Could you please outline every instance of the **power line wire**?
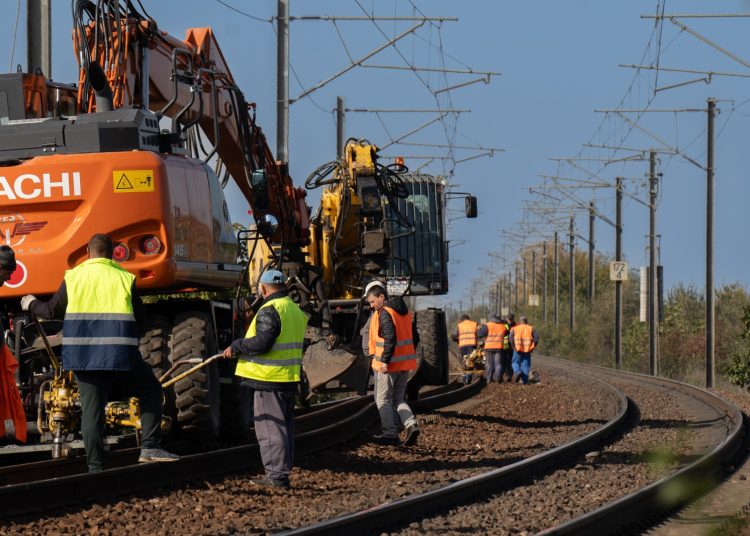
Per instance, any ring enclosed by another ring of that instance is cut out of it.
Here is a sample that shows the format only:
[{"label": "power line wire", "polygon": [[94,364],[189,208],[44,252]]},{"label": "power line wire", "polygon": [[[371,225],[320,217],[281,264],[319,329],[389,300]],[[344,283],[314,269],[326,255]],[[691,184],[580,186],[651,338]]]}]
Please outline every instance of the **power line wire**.
[{"label": "power line wire", "polygon": [[21,10],[21,0],[17,0],[17,11],[14,29],[13,34],[11,52],[10,57],[10,61],[9,72],[13,70],[13,65],[15,49],[17,34],[19,25]]},{"label": "power line wire", "polygon": [[243,11],[227,3],[223,0],[215,0],[220,4],[229,9],[237,13],[256,21],[267,23],[271,23],[273,21],[270,19],[264,19]]}]

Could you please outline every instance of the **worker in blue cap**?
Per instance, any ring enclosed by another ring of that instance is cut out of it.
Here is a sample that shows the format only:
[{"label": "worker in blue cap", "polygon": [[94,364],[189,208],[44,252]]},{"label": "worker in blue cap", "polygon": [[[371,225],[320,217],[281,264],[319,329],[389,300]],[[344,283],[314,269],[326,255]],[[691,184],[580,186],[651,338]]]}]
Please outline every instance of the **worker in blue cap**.
[{"label": "worker in blue cap", "polygon": [[235,374],[242,378],[242,383],[254,392],[254,418],[255,430],[266,474],[265,478],[253,479],[253,483],[265,487],[290,488],[289,478],[293,462],[295,397],[301,376],[304,337],[308,320],[307,316],[288,295],[285,284],[286,278],[279,270],[268,269],[260,276],[259,291],[264,301],[254,317],[244,338],[235,340],[223,353],[225,358],[239,357]]}]

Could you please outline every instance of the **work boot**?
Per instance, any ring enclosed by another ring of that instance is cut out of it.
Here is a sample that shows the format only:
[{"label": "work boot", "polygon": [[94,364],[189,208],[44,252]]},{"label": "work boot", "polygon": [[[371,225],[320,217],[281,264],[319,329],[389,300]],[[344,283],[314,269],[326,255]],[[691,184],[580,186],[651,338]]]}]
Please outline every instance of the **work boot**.
[{"label": "work boot", "polygon": [[141,448],[140,455],[138,461],[142,463],[149,462],[172,462],[177,461],[181,458],[177,455],[160,448]]},{"label": "work boot", "polygon": [[521,376],[521,373],[519,372],[515,372],[512,377],[511,382],[512,383],[518,383],[519,380]]},{"label": "work boot", "polygon": [[269,477],[262,477],[264,478],[251,479],[250,482],[255,485],[272,488],[288,489],[290,488],[290,484],[288,479],[273,479]]},{"label": "work boot", "polygon": [[418,429],[417,425],[411,425],[406,428],[406,433],[405,438],[402,445],[409,446],[414,445],[417,441],[420,434],[420,430]]},{"label": "work boot", "polygon": [[376,443],[376,444],[392,446],[396,446],[400,444],[399,438],[394,436],[388,436],[381,434],[377,434],[372,436],[372,442]]}]

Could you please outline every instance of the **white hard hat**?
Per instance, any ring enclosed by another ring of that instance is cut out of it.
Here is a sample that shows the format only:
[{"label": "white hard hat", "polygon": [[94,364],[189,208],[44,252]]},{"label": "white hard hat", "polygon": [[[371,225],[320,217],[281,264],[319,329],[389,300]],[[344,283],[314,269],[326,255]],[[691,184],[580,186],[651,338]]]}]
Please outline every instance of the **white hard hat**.
[{"label": "white hard hat", "polygon": [[363,296],[363,298],[366,298],[369,292],[372,288],[378,287],[382,288],[386,293],[387,291],[386,285],[382,282],[377,280],[374,280],[367,284],[364,291]]}]

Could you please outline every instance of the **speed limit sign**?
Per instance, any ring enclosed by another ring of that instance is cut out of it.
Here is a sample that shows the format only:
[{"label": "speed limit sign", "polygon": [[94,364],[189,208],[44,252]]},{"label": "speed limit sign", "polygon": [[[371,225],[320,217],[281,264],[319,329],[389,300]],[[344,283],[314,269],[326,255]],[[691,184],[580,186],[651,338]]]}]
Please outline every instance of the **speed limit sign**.
[{"label": "speed limit sign", "polygon": [[623,261],[614,261],[610,263],[610,281],[627,281],[628,279],[629,270],[628,263]]}]

